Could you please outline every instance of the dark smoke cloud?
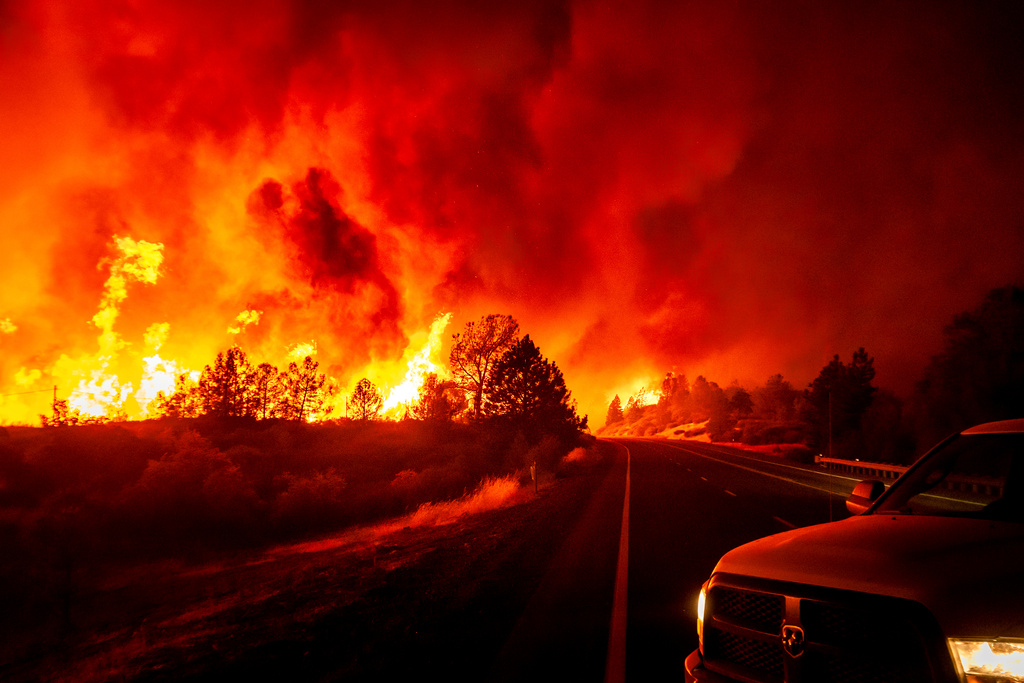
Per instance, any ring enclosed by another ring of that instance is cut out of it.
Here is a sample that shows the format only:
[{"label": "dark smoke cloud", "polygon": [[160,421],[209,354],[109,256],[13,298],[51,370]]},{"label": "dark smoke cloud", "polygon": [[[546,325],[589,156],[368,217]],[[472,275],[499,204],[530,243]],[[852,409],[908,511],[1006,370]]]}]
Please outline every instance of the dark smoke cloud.
[{"label": "dark smoke cloud", "polygon": [[[318,297],[358,297],[364,285],[374,290],[372,318],[391,334],[412,309],[403,299],[417,295],[416,309],[453,309],[464,319],[488,312],[511,312],[557,362],[589,411],[620,383],[673,368],[714,373],[711,379],[757,381],[781,371],[799,386],[833,356],[864,346],[876,357],[879,381],[907,390],[941,339],[941,328],[956,312],[973,307],[988,289],[1024,278],[1024,49],[1018,35],[1024,14],[1021,3],[912,2],[498,2],[259,2],[77,3],[61,13],[26,12],[18,25],[51,25],[77,56],[91,95],[114,125],[149,134],[184,158],[211,140],[228,152],[260,141],[280,181],[244,187],[254,231],[274,224]],[[430,281],[407,282],[392,256],[396,243],[421,239],[446,251],[447,260]],[[284,163],[276,145],[295,140],[300,125],[309,142]],[[380,213],[367,221],[354,207],[368,204]]]},{"label": "dark smoke cloud", "polygon": [[291,195],[295,201],[288,202],[283,186],[277,180],[267,180],[250,195],[247,205],[249,213],[266,228],[281,230],[283,239],[294,247],[295,263],[300,275],[308,281],[315,291],[327,291],[352,295],[361,294],[361,287],[370,285],[380,293],[380,305],[368,315],[375,326],[387,325],[394,332],[401,314],[400,303],[394,285],[381,269],[376,237],[344,212],[338,202],[343,190],[330,172],[320,168],[310,168],[305,178],[292,186]]}]

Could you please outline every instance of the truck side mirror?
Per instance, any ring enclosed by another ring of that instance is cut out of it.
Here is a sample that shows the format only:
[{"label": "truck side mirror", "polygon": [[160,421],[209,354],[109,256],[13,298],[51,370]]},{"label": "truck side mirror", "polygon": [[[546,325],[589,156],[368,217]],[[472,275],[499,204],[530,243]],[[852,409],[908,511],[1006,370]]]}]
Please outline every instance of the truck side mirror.
[{"label": "truck side mirror", "polygon": [[885,488],[884,483],[878,480],[863,480],[858,483],[849,497],[846,501],[846,505],[849,512],[854,515],[859,515],[868,509],[871,505],[884,492]]}]

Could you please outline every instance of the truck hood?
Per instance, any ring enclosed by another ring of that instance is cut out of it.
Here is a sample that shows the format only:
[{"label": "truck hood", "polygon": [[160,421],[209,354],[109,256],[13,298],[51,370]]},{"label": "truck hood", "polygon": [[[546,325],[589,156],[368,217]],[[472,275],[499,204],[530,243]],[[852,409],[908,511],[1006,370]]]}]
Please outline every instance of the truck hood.
[{"label": "truck hood", "polygon": [[737,548],[724,555],[714,571],[910,599],[925,605],[935,616],[948,637],[1024,637],[1024,524],[960,518],[895,515],[864,515],[841,521],[794,530],[760,539]]}]

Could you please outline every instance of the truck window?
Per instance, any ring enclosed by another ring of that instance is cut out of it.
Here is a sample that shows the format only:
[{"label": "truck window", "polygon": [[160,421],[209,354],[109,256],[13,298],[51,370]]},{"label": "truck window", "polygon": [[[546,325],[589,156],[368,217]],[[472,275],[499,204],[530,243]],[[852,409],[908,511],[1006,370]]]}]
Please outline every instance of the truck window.
[{"label": "truck window", "polygon": [[960,436],[927,456],[927,460],[911,470],[895,485],[876,510],[877,514],[902,514],[979,517],[988,519],[1024,522],[1024,434],[977,434]]}]

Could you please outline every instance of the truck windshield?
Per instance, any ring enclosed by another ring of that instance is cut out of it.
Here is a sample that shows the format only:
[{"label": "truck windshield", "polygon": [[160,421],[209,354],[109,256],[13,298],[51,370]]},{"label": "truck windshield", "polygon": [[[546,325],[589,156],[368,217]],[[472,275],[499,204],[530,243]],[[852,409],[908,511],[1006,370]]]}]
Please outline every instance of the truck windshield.
[{"label": "truck windshield", "polygon": [[976,517],[985,519],[1024,522],[1024,434],[1020,433],[961,435],[934,451],[897,481],[875,510],[875,514],[903,514]]}]

